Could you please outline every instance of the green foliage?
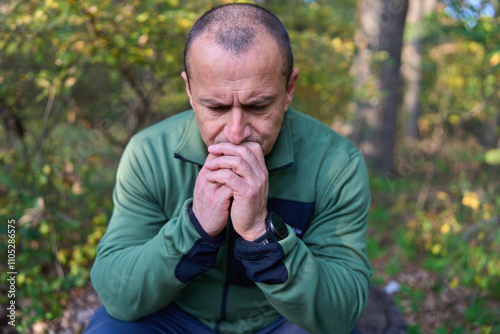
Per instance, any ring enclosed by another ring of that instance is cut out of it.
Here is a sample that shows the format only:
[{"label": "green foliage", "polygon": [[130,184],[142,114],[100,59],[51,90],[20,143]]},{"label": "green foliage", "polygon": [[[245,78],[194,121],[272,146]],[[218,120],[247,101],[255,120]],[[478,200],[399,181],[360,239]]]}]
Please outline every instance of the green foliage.
[{"label": "green foliage", "polygon": [[417,218],[409,222],[406,238],[411,239],[422,249],[430,254],[425,265],[430,269],[440,271],[447,270],[447,274],[451,289],[461,284],[476,286],[483,290],[494,292],[498,287],[498,278],[500,274],[500,261],[499,252],[500,248],[499,214],[493,203],[494,198],[481,197],[475,192],[470,190],[465,180],[463,180],[464,185],[462,190],[456,194],[451,194],[447,192],[438,192],[432,206],[425,212],[418,213]]},{"label": "green foliage", "polygon": [[420,334],[422,333],[420,329],[419,325],[410,325],[407,330],[408,332],[408,334]]},{"label": "green foliage", "polygon": [[500,324],[498,324],[498,320],[500,315],[500,310],[489,310],[486,306],[484,300],[480,299],[478,300],[472,301],[465,311],[465,316],[468,322],[475,325],[479,327],[481,333],[497,333],[500,328]]},{"label": "green foliage", "polygon": [[[131,136],[146,126],[189,107],[183,81],[180,77],[185,36],[196,19],[206,10],[225,1],[200,0],[183,3],[177,0],[133,1],[124,4],[112,1],[63,0],[10,1],[0,4],[0,113],[5,120],[0,132],[0,196],[0,219],[17,219],[18,228],[17,241],[18,290],[20,330],[29,329],[35,322],[53,319],[61,314],[67,302],[69,289],[89,285],[89,271],[112,210],[111,196],[115,172],[121,151]],[[350,77],[345,75],[355,51],[353,42],[355,5],[347,0],[339,1],[335,7],[327,1],[306,2],[299,0],[292,6],[285,1],[261,2],[280,16],[289,28],[295,50],[296,64],[301,70],[296,106],[324,120],[345,109],[350,97]],[[1,238],[0,245],[4,248],[7,239]],[[4,303],[6,297],[3,293],[0,302]]]},{"label": "green foliage", "polygon": [[353,37],[356,26],[355,14],[356,6],[355,2],[344,0],[338,0],[334,2],[322,0],[314,1],[297,0],[293,1],[273,1],[258,2],[271,10],[279,16],[289,31],[295,58],[295,67],[299,68],[299,74],[298,83],[294,97],[294,107],[319,119],[328,124],[335,115],[348,116],[348,104],[352,98],[352,78],[348,75],[356,50]]},{"label": "green foliage", "polygon": [[[468,162],[476,149],[462,145],[462,150],[469,152],[469,157],[462,157],[459,150],[451,150],[457,145],[449,141],[444,144],[443,151],[453,152],[452,156],[442,156],[443,162],[448,169],[438,173],[428,185],[415,184],[410,187],[397,186],[395,192],[387,192],[387,187],[382,184],[388,180],[378,176],[372,176],[373,204],[370,213],[368,237],[368,253],[371,259],[384,262],[383,272],[375,273],[378,278],[393,279],[403,273],[413,275],[406,270],[409,263],[438,276],[431,287],[424,281],[418,284],[409,286],[403,285],[394,298],[406,314],[414,315],[420,312],[426,296],[431,292],[440,295],[453,294],[460,295],[465,289],[469,289],[469,297],[463,296],[461,300],[466,305],[460,318],[447,321],[437,332],[449,333],[451,329],[458,333],[469,333],[474,328],[486,333],[493,333],[499,328],[498,313],[490,304],[499,302],[500,280],[500,215],[498,203],[500,203],[499,180],[491,177],[491,167],[481,168],[481,163],[467,164],[466,171],[462,169],[454,172],[448,167],[459,163],[461,159]],[[423,206],[416,206],[410,201],[399,201],[398,198],[407,198],[422,192],[427,186],[431,187]],[[421,332],[417,324],[412,323],[408,332]],[[425,178],[417,171],[414,177],[420,180]],[[405,179],[398,182],[412,184],[411,180]],[[389,245],[384,249],[381,244]]]},{"label": "green foliage", "polygon": [[[67,301],[69,289],[88,285],[90,267],[95,255],[98,242],[104,233],[112,209],[111,194],[114,173],[121,148],[132,134],[148,124],[185,108],[187,103],[180,74],[185,34],[203,8],[211,6],[214,2],[198,0],[197,7],[193,5],[181,7],[179,1],[134,1],[124,5],[113,2],[65,1],[11,2],[0,4],[0,109],[19,124],[20,130],[7,124],[0,135],[7,139],[0,148],[1,163],[0,184],[0,216],[3,220],[15,218],[18,222],[17,244],[18,290],[20,330],[29,329],[34,322],[51,319],[60,315]],[[2,295],[2,305],[6,296]]]},{"label": "green foliage", "polygon": [[494,17],[484,16],[479,17],[473,28],[465,25],[460,21],[451,19],[442,11],[436,11],[428,18],[426,29],[423,85],[424,89],[421,96],[423,114],[419,121],[420,132],[424,136],[430,136],[437,131],[450,135],[457,133],[467,132],[472,134],[489,145],[497,145],[490,139],[485,137],[491,133],[500,134],[499,124],[497,117],[500,106],[500,25],[494,22]]},{"label": "green foliage", "polygon": [[[70,288],[87,286],[89,275],[89,263],[95,257],[97,244],[104,232],[111,209],[111,202],[109,198],[111,192],[109,180],[102,184],[103,177],[95,173],[102,167],[95,157],[89,164],[74,165],[62,156],[45,155],[47,164],[41,166],[23,161],[19,153],[13,150],[0,151],[0,168],[7,173],[1,173],[0,183],[2,187],[0,211],[0,220],[16,219],[16,239],[17,297],[20,315],[17,329],[22,330],[29,329],[34,322],[54,318],[64,310]],[[0,301],[4,306],[7,302],[7,295],[2,294]],[[6,239],[1,238],[0,245],[6,248]],[[7,277],[7,270],[0,276],[3,282]]]}]

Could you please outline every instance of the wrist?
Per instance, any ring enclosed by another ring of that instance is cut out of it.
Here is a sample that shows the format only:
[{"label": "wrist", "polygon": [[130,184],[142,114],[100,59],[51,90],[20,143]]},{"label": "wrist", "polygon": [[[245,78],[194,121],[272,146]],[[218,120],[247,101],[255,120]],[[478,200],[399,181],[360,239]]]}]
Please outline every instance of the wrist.
[{"label": "wrist", "polygon": [[288,236],[288,231],[286,225],[278,214],[271,211],[267,216],[265,222],[266,228],[266,232],[256,239],[252,241],[259,244],[265,245],[269,243],[275,243],[282,240]]},{"label": "wrist", "polygon": [[216,238],[220,236],[224,230],[224,228],[220,230],[214,229],[216,230],[209,229],[200,222],[195,212],[194,211],[193,204],[190,204],[188,208],[188,215],[192,224],[201,236],[207,236],[212,238]]},{"label": "wrist", "polygon": [[248,231],[250,232],[244,234],[240,234],[241,238],[248,241],[253,241],[255,240],[265,233],[266,233],[266,227],[265,220],[261,223],[251,231]]}]

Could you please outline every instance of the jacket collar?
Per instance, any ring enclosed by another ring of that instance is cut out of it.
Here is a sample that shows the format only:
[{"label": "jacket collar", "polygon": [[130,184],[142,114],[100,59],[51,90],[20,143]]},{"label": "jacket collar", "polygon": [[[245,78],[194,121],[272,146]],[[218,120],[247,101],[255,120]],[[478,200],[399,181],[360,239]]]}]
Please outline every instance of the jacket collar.
[{"label": "jacket collar", "polygon": [[[203,166],[208,154],[207,148],[201,137],[194,112],[191,109],[191,115],[180,141],[174,152],[175,158],[202,166]],[[293,111],[289,108],[285,114],[284,120],[276,142],[271,152],[265,158],[267,169],[271,171],[288,167],[293,166],[293,142],[292,140],[288,114]]]}]

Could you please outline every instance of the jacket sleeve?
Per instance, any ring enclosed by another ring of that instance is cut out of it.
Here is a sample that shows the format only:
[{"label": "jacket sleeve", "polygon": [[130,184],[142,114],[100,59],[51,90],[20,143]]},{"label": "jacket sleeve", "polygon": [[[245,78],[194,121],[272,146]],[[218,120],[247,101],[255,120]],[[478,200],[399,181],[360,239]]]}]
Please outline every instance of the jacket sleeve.
[{"label": "jacket sleeve", "polygon": [[[167,217],[161,206],[157,190],[160,177],[156,178],[157,173],[148,158],[147,148],[137,146],[132,139],[123,154],[118,168],[116,183],[113,195],[114,209],[106,233],[98,246],[96,259],[91,272],[92,284],[102,300],[109,314],[120,320],[133,321],[159,310],[169,304],[194,277],[212,267],[215,261],[218,250],[225,240],[224,236],[211,237],[205,233],[190,210],[191,199],[186,200],[179,204],[178,217]],[[178,198],[178,194],[168,193],[162,196]]]},{"label": "jacket sleeve", "polygon": [[[265,278],[265,280],[254,280],[274,308],[283,316],[313,334],[342,333],[350,333],[364,310],[367,301],[369,282],[372,271],[366,252],[366,221],[370,203],[370,197],[368,177],[363,157],[359,151],[347,160],[342,169],[332,176],[323,193],[318,200],[313,219],[302,241],[298,238],[289,226],[289,236],[279,242],[279,246],[271,244],[252,246],[247,242],[239,242],[235,251],[246,267],[249,277]],[[286,267],[285,271],[279,266],[281,261]]]}]

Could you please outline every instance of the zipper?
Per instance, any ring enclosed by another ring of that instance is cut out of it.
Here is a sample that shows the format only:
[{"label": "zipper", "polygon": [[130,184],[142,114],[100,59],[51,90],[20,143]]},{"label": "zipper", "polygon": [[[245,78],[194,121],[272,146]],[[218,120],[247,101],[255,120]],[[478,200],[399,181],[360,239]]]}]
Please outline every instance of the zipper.
[{"label": "zipper", "polygon": [[220,312],[220,320],[217,321],[215,325],[215,332],[220,334],[220,327],[222,321],[226,320],[227,302],[229,286],[231,281],[232,267],[232,254],[234,254],[235,236],[234,237],[235,232],[230,217],[227,226],[227,240],[226,240],[228,247],[227,246],[226,263],[226,275],[224,284],[223,289]]}]

